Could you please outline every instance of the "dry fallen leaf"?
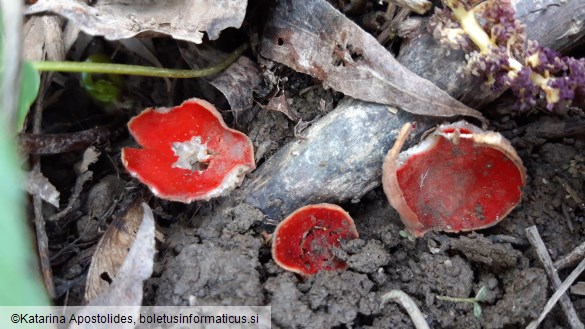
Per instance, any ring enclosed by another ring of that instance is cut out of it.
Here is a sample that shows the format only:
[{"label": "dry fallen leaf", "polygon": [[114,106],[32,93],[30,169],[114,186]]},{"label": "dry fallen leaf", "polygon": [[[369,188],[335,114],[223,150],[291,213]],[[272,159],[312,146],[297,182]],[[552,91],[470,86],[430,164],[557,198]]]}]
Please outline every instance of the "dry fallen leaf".
[{"label": "dry fallen leaf", "polygon": [[129,204],[124,215],[115,217],[113,221],[109,226],[97,245],[96,251],[92,258],[91,264],[88,272],[84,300],[91,301],[108,289],[118,276],[118,273],[128,254],[130,247],[135,240],[136,233],[145,215],[141,205],[142,201],[141,194],[139,193],[129,197],[128,196]]},{"label": "dry fallen leaf", "polygon": [[111,285],[101,294],[95,299],[91,301],[89,305],[114,306],[119,305],[132,306],[134,305],[139,306],[142,302],[143,293],[142,284],[146,280],[152,275],[155,252],[155,224],[153,214],[151,209],[145,202],[137,206],[142,214],[140,219],[142,222],[139,227],[134,240],[130,247],[127,255],[119,270],[118,274]]},{"label": "dry fallen leaf", "polygon": [[172,0],[162,1],[140,0],[126,1],[120,0],[94,1],[92,6],[76,0],[40,0],[27,8],[26,14],[35,14],[47,12],[55,13],[67,18],[76,24],[85,32],[91,35],[99,35],[111,40],[116,40],[140,36],[169,35],[176,39],[184,40],[196,43],[202,43],[203,32],[207,32],[209,39],[214,40],[218,38],[221,31],[229,27],[239,28],[243,21],[247,5],[247,0],[218,0],[214,1],[196,0]]},{"label": "dry fallen leaf", "polygon": [[[228,102],[232,110],[236,116],[252,107],[254,101],[253,92],[260,84],[259,70],[254,62],[245,56],[240,56],[237,61],[232,64],[219,74],[205,78],[208,82],[222,93]],[[206,46],[200,46],[192,44],[181,43],[179,47],[182,57],[192,69],[199,69],[204,67],[208,67],[222,60],[229,55],[216,49]]]},{"label": "dry fallen leaf", "polygon": [[[115,306],[115,312],[127,316],[137,319],[139,315],[143,297],[143,282],[151,277],[153,269],[155,250],[155,225],[152,211],[147,204],[143,203],[138,206],[143,214],[136,236],[122,265],[117,276],[109,287],[102,293],[87,305],[91,307],[86,307],[76,313],[76,316],[94,316],[105,313],[103,306]],[[92,323],[90,327],[95,329],[100,328],[111,328],[113,324],[106,322],[101,323]],[[118,323],[116,328],[130,329],[136,327],[136,322]],[[78,325],[74,323],[68,328],[89,328],[87,324],[82,324]],[[102,306],[99,308],[90,306]]]},{"label": "dry fallen leaf", "polygon": [[93,164],[98,160],[101,153],[100,151],[95,148],[97,147],[91,146],[85,150],[81,161],[75,164],[75,169],[78,175],[84,173],[88,170],[89,166]]},{"label": "dry fallen leaf", "polygon": [[33,61],[50,60],[57,61],[61,61],[65,59],[65,54],[61,24],[62,19],[54,16],[47,16],[43,17],[30,17],[23,26],[24,34],[23,55],[25,60]]},{"label": "dry fallen leaf", "polygon": [[[152,39],[141,39],[131,38],[129,39],[123,39],[119,40],[120,44],[121,44],[129,50],[146,60],[156,67],[163,68],[163,66],[160,62],[155,54],[156,53]],[[164,77],[165,82],[167,87],[167,91],[170,95],[172,88],[172,83],[170,78]]]},{"label": "dry fallen leaf", "polygon": [[260,48],[261,55],[291,67],[300,72],[312,75],[331,87],[347,95],[363,100],[391,105],[415,114],[446,117],[460,115],[471,116],[484,120],[481,114],[452,98],[444,91],[405,68],[373,37],[335,9],[324,0],[302,1],[278,1],[270,19],[265,28]]},{"label": "dry fallen leaf", "polygon": [[253,106],[253,90],[260,85],[259,71],[254,62],[245,56],[240,56],[236,61],[220,74],[209,80],[209,83],[222,92],[230,104],[232,111],[238,112],[247,110]]},{"label": "dry fallen leaf", "polygon": [[39,171],[34,170],[27,173],[25,181],[25,190],[30,194],[34,196],[38,196],[44,201],[49,203],[55,207],[59,209],[59,201],[60,193],[50,181]]},{"label": "dry fallen leaf", "polygon": [[283,93],[282,95],[273,97],[271,98],[266,106],[266,109],[283,113],[288,118],[292,121],[295,122],[298,120],[296,116],[291,111],[288,105],[287,99],[285,95]]}]

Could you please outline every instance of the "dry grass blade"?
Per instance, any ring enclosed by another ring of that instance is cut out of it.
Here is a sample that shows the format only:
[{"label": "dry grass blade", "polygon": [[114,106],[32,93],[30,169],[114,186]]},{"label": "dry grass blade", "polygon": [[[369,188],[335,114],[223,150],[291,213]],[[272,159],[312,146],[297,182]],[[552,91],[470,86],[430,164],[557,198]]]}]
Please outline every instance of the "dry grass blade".
[{"label": "dry grass blade", "polygon": [[86,182],[90,181],[93,177],[93,171],[86,171],[86,172],[78,176],[76,180],[75,184],[73,188],[66,207],[57,213],[49,217],[48,221],[55,221],[60,219],[64,217],[70,213],[78,204],[78,202],[80,195],[83,190],[83,186]]}]

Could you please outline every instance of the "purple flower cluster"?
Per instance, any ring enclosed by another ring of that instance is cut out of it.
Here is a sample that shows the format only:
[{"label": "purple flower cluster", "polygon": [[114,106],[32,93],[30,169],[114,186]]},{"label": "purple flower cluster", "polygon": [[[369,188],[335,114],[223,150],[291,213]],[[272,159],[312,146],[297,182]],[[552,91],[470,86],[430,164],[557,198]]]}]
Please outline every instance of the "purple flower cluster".
[{"label": "purple flower cluster", "polygon": [[542,88],[548,101],[547,108],[550,109],[571,105],[577,100],[585,96],[585,59],[577,59],[570,57],[561,55],[557,52],[548,48],[539,46],[533,42],[529,47],[526,56],[526,65],[535,73],[541,76],[545,77],[548,89]]},{"label": "purple flower cluster", "polygon": [[520,108],[526,108],[534,105],[540,100],[545,100],[548,110],[569,106],[585,99],[585,60],[562,56],[556,51],[540,46],[535,42],[527,41],[523,25],[515,16],[515,11],[510,0],[489,0],[478,3],[473,0],[443,0],[450,10],[437,10],[431,22],[434,35],[442,41],[452,45],[454,40],[460,40],[460,47],[467,50],[471,44],[476,49],[469,53],[467,70],[477,76],[482,77],[488,86],[497,93],[508,88],[517,96]]},{"label": "purple flower cluster", "polygon": [[509,45],[513,47],[523,44],[526,38],[525,36],[523,24],[515,18],[515,11],[510,0],[500,0],[498,1],[488,1],[484,2],[483,17],[485,20],[483,26],[484,30],[490,34],[495,44],[504,46]]}]

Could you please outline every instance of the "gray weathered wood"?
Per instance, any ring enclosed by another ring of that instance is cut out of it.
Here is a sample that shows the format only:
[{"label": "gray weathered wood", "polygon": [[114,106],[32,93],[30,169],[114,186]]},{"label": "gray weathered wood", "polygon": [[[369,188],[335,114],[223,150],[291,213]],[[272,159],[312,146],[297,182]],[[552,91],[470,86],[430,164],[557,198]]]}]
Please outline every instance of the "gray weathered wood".
[{"label": "gray weathered wood", "polygon": [[408,143],[412,145],[422,133],[443,120],[436,117],[416,116],[403,111],[397,111],[388,106],[351,99],[345,99],[331,112],[311,126],[303,139],[298,139],[285,146],[258,169],[244,187],[245,201],[261,210],[270,218],[280,221],[287,215],[301,206],[323,202],[340,203],[361,198],[364,194],[381,184],[381,170],[384,157],[393,144],[398,132],[405,122],[416,122],[416,127]]}]

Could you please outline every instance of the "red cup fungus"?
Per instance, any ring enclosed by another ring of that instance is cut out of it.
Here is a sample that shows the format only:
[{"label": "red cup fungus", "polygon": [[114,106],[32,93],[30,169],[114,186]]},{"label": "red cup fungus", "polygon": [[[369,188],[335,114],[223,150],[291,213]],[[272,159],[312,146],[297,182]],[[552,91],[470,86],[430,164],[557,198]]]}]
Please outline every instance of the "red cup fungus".
[{"label": "red cup fungus", "polygon": [[340,246],[340,241],[344,239],[348,240],[358,238],[358,233],[351,217],[340,206],[324,203],[305,206],[295,211],[291,214],[278,225],[273,235],[272,255],[276,263],[284,269],[298,273],[304,276],[311,276],[322,270],[335,270],[347,268],[347,264],[333,255],[332,249]]},{"label": "red cup fungus", "polygon": [[383,187],[390,204],[397,210],[406,228],[413,236],[418,237],[431,230],[453,232],[476,230],[492,226],[500,221],[520,202],[526,177],[526,171],[521,160],[508,140],[497,132],[485,131],[464,121],[460,121],[452,124],[440,125],[418,145],[400,153],[403,145],[411,129],[411,125],[407,124],[403,127],[392,149],[388,152],[383,165]]},{"label": "red cup fungus", "polygon": [[196,200],[207,200],[227,193],[240,184],[247,173],[255,168],[252,143],[247,136],[226,126],[220,113],[209,103],[200,99],[191,99],[174,108],[149,108],[130,120],[128,124],[130,132],[142,148],[123,148],[122,153],[122,160],[125,167],[131,174],[149,187],[156,196],[164,199],[189,203]]}]

